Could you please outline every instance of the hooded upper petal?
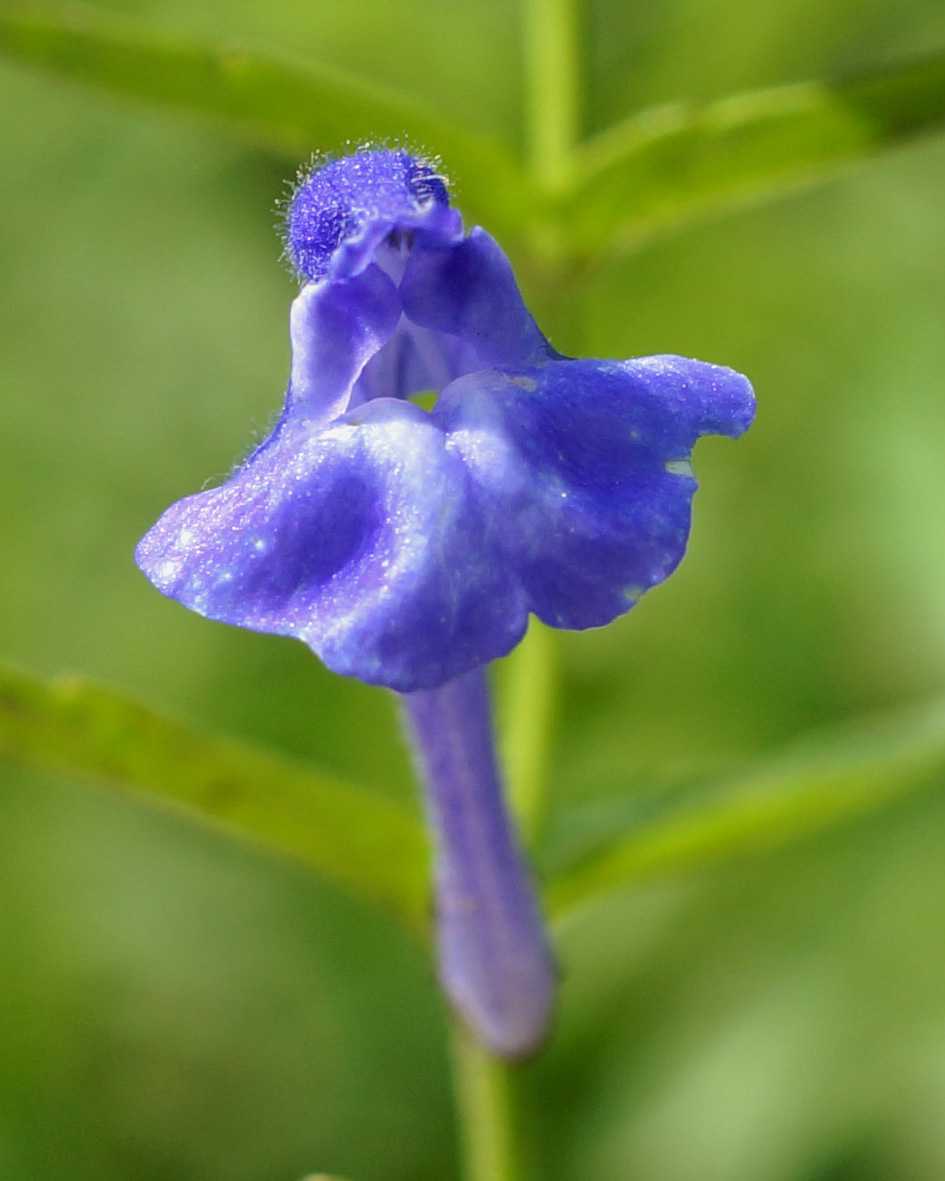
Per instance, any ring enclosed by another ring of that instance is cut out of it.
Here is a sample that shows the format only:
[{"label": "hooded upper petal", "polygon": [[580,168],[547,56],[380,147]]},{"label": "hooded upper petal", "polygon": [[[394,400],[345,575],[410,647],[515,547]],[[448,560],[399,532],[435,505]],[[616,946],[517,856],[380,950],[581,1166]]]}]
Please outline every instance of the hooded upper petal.
[{"label": "hooded upper petal", "polygon": [[406,315],[415,323],[431,330],[461,339],[474,349],[481,366],[526,366],[557,355],[537,326],[522,298],[509,261],[494,239],[479,227],[475,227],[464,241],[453,244],[432,243],[413,252],[407,265],[400,287]]},{"label": "hooded upper petal", "polygon": [[375,250],[392,231],[415,232],[444,242],[462,238],[462,222],[459,213],[450,207],[446,186],[433,165],[401,150],[374,150],[337,159],[310,173],[301,183],[293,197],[287,221],[287,250],[296,268],[306,279],[343,278],[356,274],[373,261]]}]

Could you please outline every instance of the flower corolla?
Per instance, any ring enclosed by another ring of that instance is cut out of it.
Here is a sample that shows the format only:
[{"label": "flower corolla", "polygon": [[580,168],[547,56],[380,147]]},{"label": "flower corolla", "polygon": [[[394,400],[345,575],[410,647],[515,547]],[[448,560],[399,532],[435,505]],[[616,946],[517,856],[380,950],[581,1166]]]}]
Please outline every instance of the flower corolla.
[{"label": "flower corolla", "polygon": [[[178,501],[138,544],[137,563],[158,589],[205,616],[255,630],[298,636],[334,671],[404,692],[431,689],[509,652],[522,639],[530,612],[553,627],[581,629],[606,624],[674,570],[686,547],[695,482],[688,462],[695,440],[706,433],[738,437],[751,423],[755,403],[747,380],[730,369],[669,355],[622,361],[569,359],[551,347],[522,301],[509,261],[495,241],[478,226],[466,234],[436,168],[402,150],[363,150],[317,169],[299,186],[288,213],[288,252],[305,283],[290,312],[291,372],[284,408],[271,434],[225,483]],[[439,396],[429,411],[410,398],[433,391]]]}]

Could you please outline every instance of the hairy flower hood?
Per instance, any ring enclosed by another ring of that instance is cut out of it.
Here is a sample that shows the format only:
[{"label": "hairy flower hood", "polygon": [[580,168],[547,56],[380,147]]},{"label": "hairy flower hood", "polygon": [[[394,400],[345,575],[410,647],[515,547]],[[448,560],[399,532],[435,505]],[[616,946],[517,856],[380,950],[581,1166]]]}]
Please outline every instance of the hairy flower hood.
[{"label": "hairy flower hood", "polygon": [[[669,575],[684,555],[696,482],[687,463],[696,438],[709,433],[738,437],[751,423],[755,403],[748,380],[729,369],[669,355],[621,361],[565,359],[550,346],[525,306],[508,261],[495,241],[478,226],[466,235],[443,182],[430,165],[398,150],[370,150],[333,161],[307,178],[295,194],[288,218],[288,250],[305,283],[291,310],[292,369],[283,411],[271,435],[223,485],[187,497],[171,507],[140,542],[136,560],[159,590],[207,617],[253,629],[297,636],[337,672],[406,692],[433,688],[510,651],[523,636],[530,611],[554,627],[581,629],[608,623]],[[439,394],[431,412],[408,399],[431,389]]]}]

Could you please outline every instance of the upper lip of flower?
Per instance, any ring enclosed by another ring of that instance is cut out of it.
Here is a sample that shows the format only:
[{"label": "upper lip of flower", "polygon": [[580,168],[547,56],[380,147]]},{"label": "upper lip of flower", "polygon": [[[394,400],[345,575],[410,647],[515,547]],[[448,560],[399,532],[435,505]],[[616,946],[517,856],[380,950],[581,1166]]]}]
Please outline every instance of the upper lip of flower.
[{"label": "upper lip of flower", "polygon": [[300,276],[307,280],[350,278],[374,260],[375,251],[385,238],[395,235],[428,234],[447,242],[462,238],[462,221],[458,212],[450,206],[446,184],[433,165],[400,150],[362,152],[331,162],[306,176],[296,190],[287,216],[287,254]]},{"label": "upper lip of flower", "polygon": [[[476,227],[467,237],[433,169],[401,152],[364,152],[321,169],[298,192],[290,216],[290,249],[309,280],[292,307],[293,365],[285,406],[274,431],[227,483],[174,504],[137,547],[138,563],[159,589],[211,618],[303,638],[334,670],[404,691],[431,688],[509,651],[522,637],[530,610],[555,627],[585,627],[608,622],[671,572],[685,549],[694,482],[682,466],[700,434],[740,435],[751,422],[754,403],[749,383],[731,370],[671,356],[612,363],[570,360],[553,351],[524,305],[508,261],[490,235]],[[406,399],[429,387],[442,391],[431,414]]]}]

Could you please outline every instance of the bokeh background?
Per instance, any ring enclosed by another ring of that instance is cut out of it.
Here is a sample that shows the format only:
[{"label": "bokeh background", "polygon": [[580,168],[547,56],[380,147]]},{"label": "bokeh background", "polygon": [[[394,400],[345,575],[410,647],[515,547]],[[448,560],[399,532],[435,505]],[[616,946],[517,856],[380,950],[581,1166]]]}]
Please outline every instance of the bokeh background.
[{"label": "bokeh background", "polygon": [[[746,440],[702,442],[694,541],[679,574],[606,632],[564,637],[551,787],[554,808],[581,804],[591,825],[624,802],[726,768],[819,726],[941,692],[945,681],[945,141],[931,138],[788,201],[718,220],[601,270],[554,340],[566,352],[618,357],[670,351],[737,366],[756,381],[761,412]],[[83,671],[220,731],[252,737],[399,797],[413,792],[389,697],[326,673],[301,644],[214,625],[159,597],[133,567],[132,545],[168,503],[230,468],[278,409],[287,366],[286,311],[295,286],[279,262],[274,209],[293,167],[182,119],[0,64],[0,530],[0,653],[40,672]],[[443,1013],[428,965],[387,923],[299,871],[93,786],[3,767],[0,794],[0,1179],[12,1181],[286,1181],[323,1169],[361,1181],[443,1181],[457,1172]],[[945,1172],[945,798],[933,792],[802,846],[624,896],[573,917],[561,934],[565,994],[554,1044],[523,1078],[542,1179],[613,1181],[934,1181]],[[587,131],[640,106],[679,97],[698,99],[892,60],[945,45],[945,7],[930,0],[592,0],[586,13]],[[116,0],[109,8],[171,30],[320,58],[398,85],[469,125],[520,137],[518,14],[510,0]]]}]

